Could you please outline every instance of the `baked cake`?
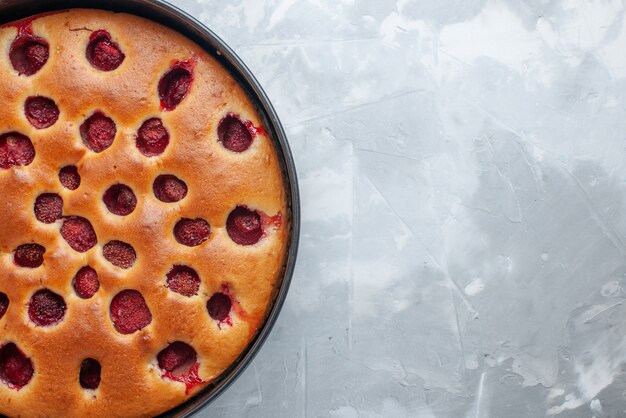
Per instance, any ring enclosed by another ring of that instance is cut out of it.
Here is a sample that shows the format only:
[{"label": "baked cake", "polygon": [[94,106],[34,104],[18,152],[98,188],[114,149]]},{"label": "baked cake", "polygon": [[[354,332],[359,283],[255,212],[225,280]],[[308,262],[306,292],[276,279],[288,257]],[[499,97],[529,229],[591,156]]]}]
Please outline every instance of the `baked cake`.
[{"label": "baked cake", "polygon": [[254,104],[234,78],[207,52],[175,31],[138,16],[78,8],[34,17],[0,26],[0,197],[0,413],[12,417],[81,417],[154,416],[179,405],[215,380],[236,360],[262,325],[284,265],[290,219],[279,158]]}]

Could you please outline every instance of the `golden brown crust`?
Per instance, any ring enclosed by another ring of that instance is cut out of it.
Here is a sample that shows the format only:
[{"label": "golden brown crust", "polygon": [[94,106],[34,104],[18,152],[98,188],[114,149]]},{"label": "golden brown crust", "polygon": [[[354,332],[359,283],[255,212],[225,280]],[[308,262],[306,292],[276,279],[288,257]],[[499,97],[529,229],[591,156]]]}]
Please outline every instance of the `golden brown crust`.
[{"label": "golden brown crust", "polygon": [[[30,166],[0,170],[0,220],[0,291],[7,294],[11,303],[0,323],[0,345],[15,342],[33,362],[34,378],[18,392],[0,381],[0,413],[10,416],[37,417],[81,416],[102,417],[157,415],[183,402],[219,375],[236,359],[261,325],[283,264],[289,219],[280,165],[270,139],[262,132],[247,151],[237,154],[225,149],[217,140],[217,124],[229,111],[259,127],[262,123],[252,103],[226,70],[198,46],[176,32],[136,16],[92,10],[74,10],[37,18],[32,24],[34,34],[48,40],[51,57],[39,72],[29,77],[17,75],[7,55],[18,30],[13,26],[0,27],[0,91],[3,101],[0,111],[0,134],[17,130],[31,139],[37,154]],[[36,197],[43,192],[58,193],[63,199],[63,215],[81,215],[92,222],[99,244],[85,253],[74,252],[59,233],[61,221],[47,225],[36,220],[32,208]],[[206,382],[186,394],[184,384],[163,378],[156,362],[156,354],[176,339],[188,343],[199,353],[199,375]],[[227,214],[240,203],[271,216],[282,213],[280,228],[267,228],[265,237],[253,246],[239,246],[230,239],[225,228]],[[109,316],[109,302],[123,288],[141,291],[153,316],[151,324],[132,335],[123,335],[115,330]],[[192,89],[175,111],[161,111],[157,91],[158,80],[176,60],[182,60],[196,59]],[[107,29],[127,56],[120,67],[110,72],[98,71],[86,59],[85,52],[92,30]],[[28,302],[34,291],[45,287],[63,296],[68,308],[62,323],[47,327],[36,326],[28,317]],[[81,141],[79,125],[97,109],[114,119],[118,130],[112,146],[101,154],[88,150]],[[163,155],[147,158],[135,146],[136,131],[144,121],[157,115],[170,132],[170,142]],[[60,118],[51,128],[36,130],[25,118],[23,108],[27,96],[41,95],[53,98],[60,109]],[[174,241],[173,226],[182,217],[207,219],[211,227],[210,239],[198,247],[186,247]],[[174,264],[192,265],[202,280],[198,296],[186,297],[168,290],[165,275]],[[134,213],[121,217],[109,213],[101,198],[105,190],[116,182],[130,186],[139,200]],[[207,314],[206,302],[226,283],[237,302],[232,326],[220,325]],[[162,203],[153,196],[152,183],[159,174],[173,174],[187,182],[188,195],[178,203]],[[137,254],[137,261],[129,271],[115,267],[103,258],[102,245],[115,238],[132,244]],[[92,299],[79,299],[72,287],[72,277],[85,264],[97,270],[101,287]],[[18,244],[37,242],[46,248],[43,265],[34,269],[16,267],[12,253]],[[102,382],[95,392],[82,389],[78,381],[80,362],[90,356],[102,364]],[[76,165],[83,181],[76,191],[65,190],[58,181],[58,170],[68,164]]]}]

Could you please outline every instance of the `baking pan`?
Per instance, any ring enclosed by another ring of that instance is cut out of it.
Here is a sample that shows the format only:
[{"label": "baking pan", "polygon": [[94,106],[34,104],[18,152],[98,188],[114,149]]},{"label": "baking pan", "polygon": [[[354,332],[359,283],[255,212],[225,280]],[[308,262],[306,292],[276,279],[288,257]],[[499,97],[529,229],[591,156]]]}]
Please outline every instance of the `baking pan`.
[{"label": "baking pan", "polygon": [[221,63],[237,80],[253,100],[274,143],[283,171],[290,211],[291,229],[288,242],[288,248],[282,278],[278,280],[273,302],[263,326],[259,330],[254,338],[235,363],[210,385],[188,401],[162,415],[162,417],[189,417],[219,396],[246,368],[260,349],[270,332],[285,300],[293,273],[297,253],[300,224],[300,204],[295,166],[284,131],[274,109],[265,93],[250,71],[241,60],[219,37],[193,17],[174,6],[162,0],[0,0],[0,24],[6,23],[44,12],[74,8],[93,8],[133,14],[158,22],[177,31],[198,44]]}]

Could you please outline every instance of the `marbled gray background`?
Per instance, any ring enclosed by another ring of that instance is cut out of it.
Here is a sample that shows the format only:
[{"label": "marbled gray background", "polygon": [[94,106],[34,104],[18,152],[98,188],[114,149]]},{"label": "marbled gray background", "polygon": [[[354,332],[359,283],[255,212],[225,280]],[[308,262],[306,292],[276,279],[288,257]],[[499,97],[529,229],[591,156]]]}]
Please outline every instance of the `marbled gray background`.
[{"label": "marbled gray background", "polygon": [[626,417],[626,18],[624,1],[342,0],[179,0],[174,3],[195,16],[230,44],[256,75],[276,107],[286,129],[297,164],[303,203],[301,249],[292,288],[281,316],[266,345],[246,372],[227,392],[198,415],[205,417],[598,417]]}]

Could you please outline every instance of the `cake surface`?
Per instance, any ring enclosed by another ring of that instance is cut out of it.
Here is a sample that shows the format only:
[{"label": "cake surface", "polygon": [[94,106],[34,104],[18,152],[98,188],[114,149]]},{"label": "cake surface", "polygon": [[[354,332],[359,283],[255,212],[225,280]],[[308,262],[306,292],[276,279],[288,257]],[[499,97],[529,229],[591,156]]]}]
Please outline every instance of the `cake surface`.
[{"label": "cake surface", "polygon": [[277,154],[253,103],[226,69],[200,47],[178,33],[141,17],[96,10],[76,9],[40,16],[0,26],[0,93],[3,100],[0,115],[0,311],[0,413],[12,417],[126,417],[155,416],[177,406],[211,383],[238,358],[262,324],[284,266],[289,221],[284,183]]}]

